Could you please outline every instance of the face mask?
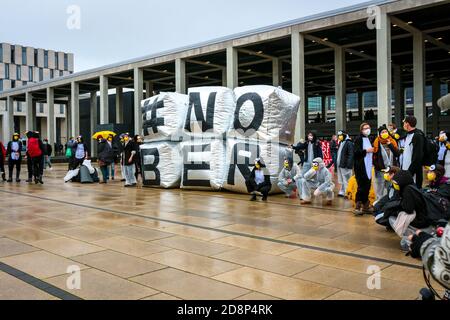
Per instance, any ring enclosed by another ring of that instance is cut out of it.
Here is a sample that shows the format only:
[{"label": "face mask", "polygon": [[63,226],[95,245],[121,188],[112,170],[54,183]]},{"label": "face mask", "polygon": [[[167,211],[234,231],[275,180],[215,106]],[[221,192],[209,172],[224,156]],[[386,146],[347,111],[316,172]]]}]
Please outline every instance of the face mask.
[{"label": "face mask", "polygon": [[129,139],[130,138],[126,137],[123,139],[125,142],[129,141]]},{"label": "face mask", "polygon": [[255,168],[259,170],[261,167],[259,163],[256,163],[255,166]]},{"label": "face mask", "polygon": [[385,181],[386,181],[390,182],[391,181],[391,177],[389,173],[385,173],[383,177],[384,177]]},{"label": "face mask", "polygon": [[436,180],[436,174],[433,172],[428,172],[427,175],[427,179],[432,182]]},{"label": "face mask", "polygon": [[388,139],[389,138],[389,134],[387,133],[383,133],[382,135],[381,133],[381,138],[384,139]]},{"label": "face mask", "polygon": [[400,191],[400,186],[395,182],[393,182],[393,186],[396,191]]},{"label": "face mask", "polygon": [[446,134],[441,134],[439,137],[439,141],[442,142],[443,142],[447,141],[447,137]]},{"label": "face mask", "polygon": [[362,134],[363,132],[363,136],[364,134],[366,137],[370,136],[371,132],[371,129],[365,129],[367,130],[363,130]]},{"label": "face mask", "polygon": [[108,138],[108,141],[111,142],[112,142],[113,139],[112,138]]},{"label": "face mask", "polygon": [[13,141],[18,141],[19,139],[19,137],[18,136],[14,136],[13,139]]},{"label": "face mask", "polygon": [[284,166],[287,170],[289,167],[289,162],[287,161],[284,162]]},{"label": "face mask", "polygon": [[400,135],[396,133],[395,132],[394,137],[397,141],[398,140],[400,139]]},{"label": "face mask", "polygon": [[312,168],[316,171],[320,170],[319,169],[319,164],[317,163],[313,163],[313,167]]},{"label": "face mask", "polygon": [[344,137],[345,136],[341,135],[338,137],[339,141],[344,141]]}]

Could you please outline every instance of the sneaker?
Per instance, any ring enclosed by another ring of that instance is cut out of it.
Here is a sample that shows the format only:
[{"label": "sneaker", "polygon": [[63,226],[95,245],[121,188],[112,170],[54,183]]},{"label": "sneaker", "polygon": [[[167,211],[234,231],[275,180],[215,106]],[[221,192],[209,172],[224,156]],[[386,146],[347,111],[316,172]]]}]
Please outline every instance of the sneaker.
[{"label": "sneaker", "polygon": [[256,201],[257,200],[256,195],[257,194],[253,194],[250,199],[250,201]]},{"label": "sneaker", "polygon": [[345,194],[341,193],[340,194],[339,192],[338,197],[345,198]]},{"label": "sneaker", "polygon": [[401,241],[400,242],[400,246],[402,251],[405,252],[405,253],[410,251],[410,247],[411,243],[408,239],[407,237],[402,237]]},{"label": "sneaker", "polygon": [[21,179],[16,179],[16,182],[19,183],[21,182]]},{"label": "sneaker", "polygon": [[12,179],[8,179],[7,182],[8,183],[12,183],[13,180]]},{"label": "sneaker", "polygon": [[267,201],[267,196],[263,196],[262,199],[262,201]]},{"label": "sneaker", "polygon": [[353,212],[355,216],[361,216],[363,215],[362,208],[362,204],[361,202],[357,202],[356,205],[355,210]]},{"label": "sneaker", "polygon": [[30,178],[26,180],[27,183],[31,183],[32,181],[32,179]]}]

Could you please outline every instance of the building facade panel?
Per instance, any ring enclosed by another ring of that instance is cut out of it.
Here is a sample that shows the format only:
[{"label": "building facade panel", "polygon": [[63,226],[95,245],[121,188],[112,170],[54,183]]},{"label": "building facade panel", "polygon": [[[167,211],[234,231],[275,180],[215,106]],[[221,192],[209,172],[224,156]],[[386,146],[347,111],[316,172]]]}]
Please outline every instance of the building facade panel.
[{"label": "building facade panel", "polygon": [[42,49],[37,49],[38,54],[37,57],[38,58],[37,62],[37,66],[41,68],[45,67],[44,66],[44,50]]},{"label": "building facade panel", "polygon": [[51,50],[49,50],[48,53],[48,68],[51,69],[56,69],[55,62],[55,51]]},{"label": "building facade panel", "polygon": [[3,43],[3,62],[6,63],[11,63],[11,45],[6,43]]},{"label": "building facade panel", "polygon": [[18,45],[14,45],[14,56],[15,54],[14,60],[16,65],[22,65],[22,46]]}]

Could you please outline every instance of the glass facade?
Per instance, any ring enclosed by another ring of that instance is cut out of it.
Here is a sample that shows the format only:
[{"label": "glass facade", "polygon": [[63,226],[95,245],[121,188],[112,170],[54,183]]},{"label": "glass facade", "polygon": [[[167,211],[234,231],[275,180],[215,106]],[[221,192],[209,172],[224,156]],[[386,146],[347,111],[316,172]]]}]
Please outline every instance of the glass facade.
[{"label": "glass facade", "polygon": [[27,65],[27,51],[25,47],[22,47],[22,65]]}]

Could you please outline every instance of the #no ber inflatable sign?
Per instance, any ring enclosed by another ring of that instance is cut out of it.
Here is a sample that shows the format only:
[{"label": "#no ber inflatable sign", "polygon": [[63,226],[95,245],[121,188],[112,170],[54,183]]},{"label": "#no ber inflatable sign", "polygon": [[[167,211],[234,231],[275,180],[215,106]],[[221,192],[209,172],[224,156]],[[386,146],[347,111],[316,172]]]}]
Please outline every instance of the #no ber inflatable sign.
[{"label": "#no ber inflatable sign", "polygon": [[185,133],[191,136],[194,135],[204,137],[217,137],[226,133],[230,127],[234,115],[235,103],[234,94],[231,89],[224,87],[200,87],[198,88],[191,88],[188,90],[189,104],[184,127]]},{"label": "#no ber inflatable sign", "polygon": [[261,85],[251,86],[238,87],[234,91],[237,100],[234,115],[234,121],[227,137],[248,138],[257,140],[278,141],[282,143],[291,144],[293,140],[297,113],[300,101],[299,97],[276,87]]}]

